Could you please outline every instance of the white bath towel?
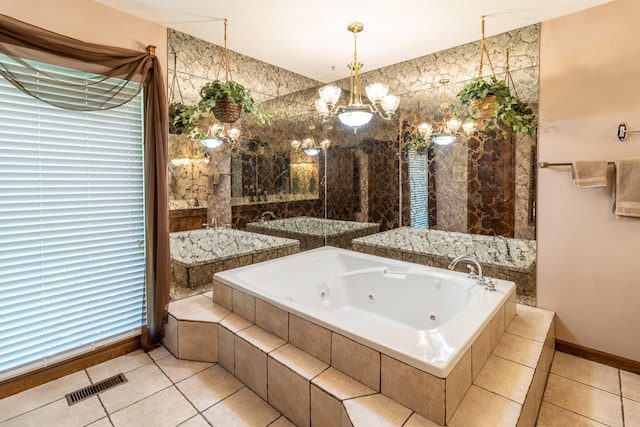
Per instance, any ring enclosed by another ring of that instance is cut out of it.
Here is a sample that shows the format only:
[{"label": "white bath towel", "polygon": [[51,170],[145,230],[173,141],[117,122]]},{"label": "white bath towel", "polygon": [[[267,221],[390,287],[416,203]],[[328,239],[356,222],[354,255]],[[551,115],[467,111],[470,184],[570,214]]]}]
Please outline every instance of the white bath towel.
[{"label": "white bath towel", "polygon": [[640,217],[640,157],[624,159],[616,161],[616,181],[614,197],[614,213],[618,216]]},{"label": "white bath towel", "polygon": [[574,179],[577,187],[583,188],[600,187],[607,187],[607,168],[608,162],[605,160],[583,160],[581,161],[574,161],[572,165]]}]

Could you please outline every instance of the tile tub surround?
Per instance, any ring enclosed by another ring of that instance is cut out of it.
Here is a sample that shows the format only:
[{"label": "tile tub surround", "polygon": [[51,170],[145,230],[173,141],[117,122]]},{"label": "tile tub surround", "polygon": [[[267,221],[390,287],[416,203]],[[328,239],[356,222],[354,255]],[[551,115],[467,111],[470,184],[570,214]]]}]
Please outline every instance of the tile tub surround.
[{"label": "tile tub surround", "polygon": [[[363,370],[361,365],[372,366],[364,362],[373,350],[319,326],[277,309],[270,310],[270,325],[258,320],[258,299],[255,306],[255,324],[212,301],[214,292],[169,304],[170,318],[176,321],[165,338],[165,346],[174,354],[181,353],[183,344],[188,350],[194,349],[193,341],[205,342],[213,339],[212,333],[200,332],[199,337],[185,336],[181,329],[183,323],[206,321],[218,328],[218,363],[250,388],[297,425],[366,426],[376,425],[403,426],[431,425],[466,426],[472,425],[503,426],[534,426],[553,356],[555,313],[514,303],[514,310],[499,317],[481,336],[477,345],[470,349],[449,383],[444,380],[424,377],[413,368],[383,354],[370,370]],[[332,365],[334,358],[349,351],[338,368]],[[491,333],[495,330],[503,330],[502,338],[496,340]],[[444,402],[437,401],[434,393],[447,394]],[[204,345],[201,356],[210,357]],[[282,330],[281,325],[288,326],[288,333]],[[313,336],[314,340],[303,340],[307,336]],[[326,345],[313,345],[326,340]],[[246,300],[241,310],[246,312]]]},{"label": "tile tub surround", "polygon": [[267,220],[262,223],[258,222],[248,223],[245,228],[250,231],[276,236],[299,240],[301,251],[317,248],[327,245],[351,250],[351,241],[356,238],[379,232],[379,224],[375,223],[350,221],[336,220],[303,216],[291,218]]},{"label": "tile tub surround", "polygon": [[299,243],[295,240],[226,228],[204,229],[170,233],[171,271],[172,285],[194,289],[204,285],[209,287],[214,273],[228,269],[264,261],[299,252]]},{"label": "tile tub surround", "polygon": [[[475,235],[463,233],[402,227],[391,230],[354,239],[352,243],[354,250],[375,255],[442,268],[446,268],[454,258],[460,255],[473,255],[482,263],[484,275],[490,277],[516,282],[518,302],[529,305],[535,305],[536,281],[536,241],[508,238],[503,239],[491,236]],[[511,257],[507,257],[506,239]]]}]

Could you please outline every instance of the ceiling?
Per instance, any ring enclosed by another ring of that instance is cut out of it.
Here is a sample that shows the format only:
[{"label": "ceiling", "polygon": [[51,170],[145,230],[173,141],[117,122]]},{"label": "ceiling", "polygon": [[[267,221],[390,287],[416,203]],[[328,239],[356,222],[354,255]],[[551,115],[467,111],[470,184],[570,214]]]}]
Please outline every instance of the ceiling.
[{"label": "ceiling", "polygon": [[349,22],[362,22],[365,30],[358,34],[357,48],[359,60],[364,63],[363,72],[369,71],[478,40],[481,36],[481,16],[486,15],[485,33],[487,37],[554,18],[611,1],[605,0],[316,0],[94,0],[100,3],[122,11],[166,26],[206,41],[222,46],[224,30],[223,18],[228,18],[227,47],[231,50],[297,73],[324,83],[348,77],[349,71],[346,64],[353,60],[353,35],[346,30]]}]

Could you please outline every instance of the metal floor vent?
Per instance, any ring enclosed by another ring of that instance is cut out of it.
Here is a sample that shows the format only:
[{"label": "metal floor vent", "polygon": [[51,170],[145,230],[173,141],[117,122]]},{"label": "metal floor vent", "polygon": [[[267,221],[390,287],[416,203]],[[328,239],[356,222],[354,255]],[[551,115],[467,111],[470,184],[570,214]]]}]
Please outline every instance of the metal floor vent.
[{"label": "metal floor vent", "polygon": [[119,374],[73,392],[69,393],[65,396],[69,406],[70,406],[109,389],[127,382],[127,380],[123,373],[119,373]]}]

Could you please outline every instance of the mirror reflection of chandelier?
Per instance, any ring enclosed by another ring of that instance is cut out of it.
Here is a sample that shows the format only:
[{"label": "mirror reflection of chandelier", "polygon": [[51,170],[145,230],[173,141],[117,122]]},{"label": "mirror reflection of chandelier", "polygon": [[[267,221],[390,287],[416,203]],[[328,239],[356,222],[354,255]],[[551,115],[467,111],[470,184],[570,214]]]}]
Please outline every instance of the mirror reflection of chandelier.
[{"label": "mirror reflection of chandelier", "polygon": [[[432,124],[425,122],[418,125],[418,132],[427,139],[431,139],[435,144],[442,145],[448,145],[454,142],[460,134],[459,131],[461,127],[465,135],[470,136],[476,129],[476,123],[471,119],[463,122],[452,113],[452,107],[449,102],[443,101],[439,106],[442,115],[442,119],[441,123]],[[438,82],[444,87],[451,81],[447,79],[442,79]]]},{"label": "mirror reflection of chandelier", "polygon": [[315,101],[316,110],[322,115],[324,121],[336,115],[342,124],[353,128],[355,133],[358,128],[367,124],[377,112],[385,121],[390,119],[399,105],[400,99],[396,96],[388,95],[388,84],[376,83],[367,86],[365,90],[371,104],[363,103],[360,84],[360,74],[363,64],[357,60],[357,33],[362,31],[365,26],[361,23],[354,22],[348,25],[347,29],[354,34],[354,61],[348,64],[350,71],[350,100],[348,105],[338,105],[341,89],[335,86],[326,86],[319,89],[320,98]]}]

